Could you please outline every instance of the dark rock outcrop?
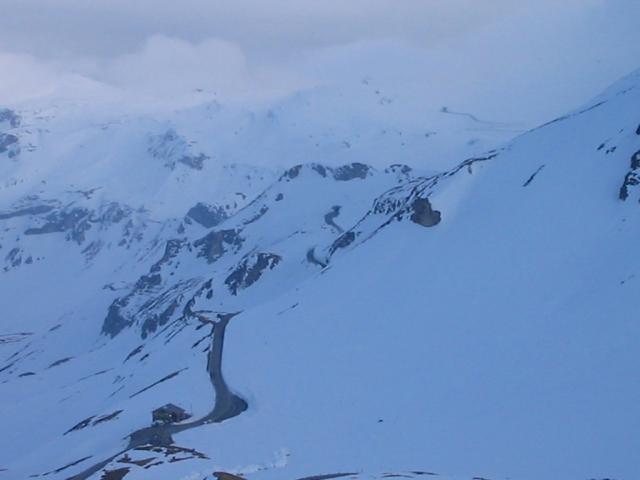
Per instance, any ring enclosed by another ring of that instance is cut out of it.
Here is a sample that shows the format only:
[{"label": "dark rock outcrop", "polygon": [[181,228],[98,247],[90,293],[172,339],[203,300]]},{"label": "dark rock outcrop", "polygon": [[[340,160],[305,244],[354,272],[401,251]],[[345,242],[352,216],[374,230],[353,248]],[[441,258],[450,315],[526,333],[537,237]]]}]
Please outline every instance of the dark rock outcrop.
[{"label": "dark rock outcrop", "polygon": [[9,158],[13,158],[19,155],[21,150],[18,136],[6,131],[7,128],[16,128],[20,126],[21,120],[17,114],[11,110],[7,109],[0,109],[0,155],[6,153]]},{"label": "dark rock outcrop", "polygon": [[148,151],[152,157],[164,160],[164,165],[172,170],[176,168],[177,164],[179,163],[196,170],[202,170],[205,161],[210,157],[202,153],[196,154],[191,153],[191,146],[187,140],[181,136],[173,129],[168,129],[164,134],[150,136]]},{"label": "dark rock outcrop", "polygon": [[63,435],[66,435],[72,432],[80,430],[86,428],[91,422],[95,416],[91,416],[79,422],[75,425],[66,431]]},{"label": "dark rock outcrop", "polygon": [[239,291],[248,288],[260,279],[266,270],[272,270],[281,262],[282,258],[276,254],[268,253],[257,253],[245,258],[235,267],[230,275],[226,278],[225,283],[232,294],[237,295]]},{"label": "dark rock outcrop", "polygon": [[214,231],[208,234],[204,237],[194,242],[194,247],[199,249],[198,256],[206,258],[209,263],[213,263],[217,260],[229,250],[237,252],[241,247],[244,241],[240,235],[240,231],[235,229],[227,229],[229,230]]},{"label": "dark rock outcrop", "polygon": [[112,338],[131,326],[135,323],[141,325],[141,335],[143,339],[169,322],[178,311],[181,304],[183,293],[191,286],[189,282],[178,284],[163,291],[160,284],[161,278],[159,274],[141,276],[135,287],[127,296],[115,299],[109,307],[103,323],[101,333]]},{"label": "dark rock outcrop", "polygon": [[115,419],[121,412],[122,414],[123,410],[117,410],[113,412],[112,413],[103,415],[97,418],[93,421],[92,426],[93,426]]},{"label": "dark rock outcrop", "polygon": [[177,310],[179,306],[179,302],[175,300],[169,304],[169,306],[158,314],[151,314],[147,316],[141,327],[141,335],[144,340],[150,333],[154,332],[160,327],[166,324]]},{"label": "dark rock outcrop", "polygon": [[10,128],[16,128],[20,126],[21,122],[21,117],[13,111],[9,109],[3,108],[0,111],[0,124],[6,123]]},{"label": "dark rock outcrop", "polygon": [[214,472],[213,475],[217,480],[246,480],[242,477],[225,472]]},{"label": "dark rock outcrop", "polygon": [[534,172],[533,172],[527,180],[523,183],[523,187],[526,187],[530,185],[536,177],[545,167],[544,163]]},{"label": "dark rock outcrop", "polygon": [[19,138],[12,134],[4,133],[0,133],[0,154],[7,152],[9,158],[16,157],[20,152],[19,143]]},{"label": "dark rock outcrop", "polygon": [[0,219],[26,215],[38,215],[50,212],[44,219],[44,224],[37,227],[31,227],[24,231],[25,235],[37,235],[66,232],[69,240],[72,240],[79,244],[85,241],[87,231],[91,229],[94,224],[102,228],[106,228],[111,225],[119,223],[131,213],[130,209],[123,207],[117,203],[113,202],[104,205],[99,211],[92,211],[86,208],[78,207],[52,211],[53,207],[46,205],[39,205],[0,215]]},{"label": "dark rock outcrop", "polygon": [[327,167],[323,165],[314,163],[305,165],[297,165],[284,172],[280,179],[290,180],[299,176],[305,168],[309,169],[324,178],[330,177],[337,181],[349,181],[355,179],[365,179],[370,173],[372,169],[370,166],[362,163],[355,162],[335,168]]},{"label": "dark rock outcrop", "polygon": [[162,257],[152,265],[148,273],[139,277],[131,291],[125,296],[115,299],[109,307],[102,326],[102,334],[114,337],[135,323],[141,325],[141,335],[143,339],[160,327],[165,325],[172,319],[179,309],[182,294],[193,286],[191,281],[180,282],[169,288],[166,287],[163,277],[171,276],[166,271],[171,270],[174,258],[178,255],[187,244],[186,240],[174,239],[167,241]]},{"label": "dark rock outcrop", "polygon": [[338,249],[346,248],[354,242],[356,238],[356,234],[352,231],[348,231],[336,239],[331,246],[329,251],[332,256]]},{"label": "dark rock outcrop", "polygon": [[335,219],[339,216],[341,210],[341,206],[333,206],[329,212],[325,214],[324,219],[326,224],[332,227],[339,233],[343,233],[344,231],[340,226],[335,223]]},{"label": "dark rock outcrop", "polygon": [[209,157],[201,153],[197,155],[184,155],[178,158],[177,162],[196,170],[201,170],[203,167],[205,162]]},{"label": "dark rock outcrop", "polygon": [[117,299],[109,306],[107,314],[103,322],[102,330],[102,334],[110,336],[112,338],[126,328],[133,324],[133,320],[127,318],[122,314],[121,309],[127,305],[126,299]]},{"label": "dark rock outcrop", "polygon": [[64,232],[68,232],[69,238],[80,244],[85,240],[85,232],[90,229],[89,214],[89,209],[77,207],[69,210],[56,211],[46,216],[46,223],[40,227],[35,227],[29,228],[23,233],[26,235],[35,235]]},{"label": "dark rock outcrop", "polygon": [[315,248],[312,248],[307,251],[306,258],[308,262],[314,265],[316,265],[324,269],[327,265],[327,263],[322,261],[316,257],[315,252]]},{"label": "dark rock outcrop", "polygon": [[176,257],[182,249],[186,242],[185,240],[171,239],[166,242],[165,249],[162,258],[152,265],[150,272],[152,273],[156,273],[160,272],[163,266],[169,263],[172,259]]},{"label": "dark rock outcrop", "polygon": [[260,210],[250,217],[245,220],[244,220],[243,224],[246,225],[250,224],[255,222],[264,216],[269,210],[269,208],[265,205],[263,205],[260,209]]},{"label": "dark rock outcrop", "polygon": [[[12,267],[19,267],[22,263],[22,251],[19,247],[15,247],[9,251],[5,258],[6,262]],[[4,269],[7,270],[7,268]]]},{"label": "dark rock outcrop", "polygon": [[293,179],[299,176],[301,169],[302,171],[303,165],[297,165],[295,166],[290,168],[284,172],[280,178],[281,180],[286,179]]},{"label": "dark rock outcrop", "polygon": [[349,181],[355,179],[365,179],[369,174],[371,170],[371,167],[365,164],[356,162],[350,164],[339,167],[333,170],[333,178],[338,181]]},{"label": "dark rock outcrop", "polygon": [[393,164],[391,165],[385,169],[385,173],[400,173],[406,175],[410,174],[412,172],[412,168],[409,166],[405,164]]},{"label": "dark rock outcrop", "polygon": [[631,188],[636,186],[640,184],[640,150],[631,157],[630,169],[626,175],[622,185],[619,192],[619,198],[624,201],[629,197]]},{"label": "dark rock outcrop", "polygon": [[416,198],[411,205],[412,212],[413,212],[410,218],[414,223],[427,227],[431,227],[440,223],[441,219],[441,213],[438,211],[433,209],[430,202],[427,198]]},{"label": "dark rock outcrop", "polygon": [[211,228],[216,226],[228,218],[227,212],[223,207],[210,205],[203,203],[198,203],[188,211],[187,216],[190,219],[207,228]]},{"label": "dark rock outcrop", "polygon": [[313,171],[317,172],[320,176],[325,177],[327,176],[327,171],[331,170],[326,167],[320,164],[312,164],[311,167]]},{"label": "dark rock outcrop", "polygon": [[37,205],[33,206],[22,208],[9,212],[4,213],[0,213],[0,220],[5,220],[17,217],[25,216],[30,215],[39,215],[50,212],[55,207],[48,205]]}]

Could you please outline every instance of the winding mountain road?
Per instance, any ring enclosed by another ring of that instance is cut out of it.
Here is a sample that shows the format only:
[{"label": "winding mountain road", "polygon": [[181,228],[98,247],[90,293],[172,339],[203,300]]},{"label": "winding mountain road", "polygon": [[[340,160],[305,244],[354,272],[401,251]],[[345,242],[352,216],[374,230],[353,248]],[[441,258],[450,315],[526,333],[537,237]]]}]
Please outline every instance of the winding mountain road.
[{"label": "winding mountain road", "polygon": [[67,479],[68,480],[86,480],[104,467],[115,458],[134,448],[145,445],[167,446],[173,443],[173,434],[192,429],[209,423],[219,423],[239,415],[249,407],[246,401],[231,391],[225,381],[222,372],[222,363],[225,332],[230,320],[239,313],[218,314],[219,322],[212,322],[212,338],[207,361],[207,369],[215,394],[215,401],[214,406],[210,413],[199,419],[190,422],[178,424],[167,424],[153,425],[136,431],[129,435],[129,444],[125,449],[106,459]]}]

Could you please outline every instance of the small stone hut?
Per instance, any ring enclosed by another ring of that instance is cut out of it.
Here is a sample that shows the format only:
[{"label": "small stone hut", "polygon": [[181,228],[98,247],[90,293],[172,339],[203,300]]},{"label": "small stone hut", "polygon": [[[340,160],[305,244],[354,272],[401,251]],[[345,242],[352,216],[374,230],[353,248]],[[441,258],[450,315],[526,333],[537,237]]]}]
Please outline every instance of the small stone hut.
[{"label": "small stone hut", "polygon": [[173,423],[183,421],[191,416],[182,408],[171,403],[169,403],[152,411],[153,422],[162,423]]}]

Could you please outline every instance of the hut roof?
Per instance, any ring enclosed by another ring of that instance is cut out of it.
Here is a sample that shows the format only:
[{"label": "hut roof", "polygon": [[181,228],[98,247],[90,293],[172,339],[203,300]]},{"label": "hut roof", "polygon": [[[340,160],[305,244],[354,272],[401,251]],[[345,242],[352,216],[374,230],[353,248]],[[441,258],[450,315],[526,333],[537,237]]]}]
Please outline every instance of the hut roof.
[{"label": "hut roof", "polygon": [[155,412],[160,411],[164,411],[174,413],[180,413],[182,414],[187,412],[182,408],[178,406],[171,403],[168,403],[163,406],[158,408],[153,411]]}]

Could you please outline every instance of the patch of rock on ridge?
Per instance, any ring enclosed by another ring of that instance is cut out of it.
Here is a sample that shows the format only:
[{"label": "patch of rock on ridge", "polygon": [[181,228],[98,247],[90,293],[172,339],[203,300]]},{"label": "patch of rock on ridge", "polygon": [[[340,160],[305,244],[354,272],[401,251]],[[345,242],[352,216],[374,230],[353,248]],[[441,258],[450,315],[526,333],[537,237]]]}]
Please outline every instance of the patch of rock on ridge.
[{"label": "patch of rock on ridge", "polygon": [[[18,136],[4,131],[0,131],[0,154],[7,153],[8,158],[13,158],[18,156],[21,150]],[[4,108],[0,110],[0,129],[4,130],[6,127],[11,128],[16,128],[20,126],[21,122],[21,118],[14,111]]]},{"label": "patch of rock on ridge", "polygon": [[364,179],[371,174],[373,168],[368,165],[357,162],[334,168],[315,163],[309,164],[300,164],[290,168],[282,174],[281,179],[288,180],[298,177],[303,171],[310,170],[325,178],[330,177],[337,181],[348,181],[356,179]]},{"label": "patch of rock on ridge", "polygon": [[0,111],[0,125],[6,122],[10,128],[16,128],[20,126],[21,122],[21,117],[12,110],[3,107]]},{"label": "patch of rock on ridge", "polygon": [[19,141],[18,137],[12,134],[6,133],[0,133],[0,154],[7,153],[8,157],[13,158],[17,156],[20,152]]},{"label": "patch of rock on ridge", "polygon": [[150,136],[149,140],[148,151],[152,157],[164,160],[164,165],[171,170],[175,169],[178,163],[182,164],[194,170],[203,170],[204,162],[210,158],[203,153],[195,154],[191,152],[191,144],[184,138],[177,133],[174,129],[170,128],[162,134]]},{"label": "patch of rock on ridge", "polygon": [[244,259],[238,264],[230,275],[226,278],[225,283],[233,295],[237,295],[240,290],[247,288],[257,282],[267,270],[272,270],[281,262],[282,258],[278,255],[270,253],[263,253],[261,252]]},{"label": "patch of rock on ridge", "polygon": [[187,219],[192,220],[206,228],[211,228],[216,226],[228,218],[227,212],[223,207],[210,205],[200,202],[190,209],[187,213]]},{"label": "patch of rock on ridge", "polygon": [[432,227],[440,223],[441,219],[441,212],[433,209],[430,201],[426,198],[416,198],[411,205],[412,212],[413,212],[410,218],[412,222],[425,227]]},{"label": "patch of rock on ridge", "polygon": [[343,249],[349,246],[355,241],[357,236],[356,232],[352,231],[347,231],[335,240],[331,246],[329,250],[330,255],[332,255],[339,249]]},{"label": "patch of rock on ridge", "polygon": [[629,197],[631,188],[636,186],[640,184],[640,150],[631,156],[630,168],[619,191],[619,198],[624,201]]},{"label": "patch of rock on ridge", "polygon": [[230,249],[237,252],[244,242],[244,238],[240,236],[240,230],[234,229],[226,229],[228,230],[215,231],[211,232],[204,237],[194,242],[193,246],[199,249],[198,256],[204,256],[210,264],[216,261]]}]

